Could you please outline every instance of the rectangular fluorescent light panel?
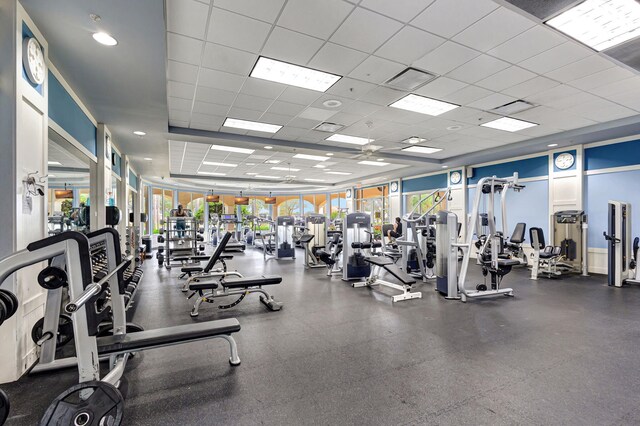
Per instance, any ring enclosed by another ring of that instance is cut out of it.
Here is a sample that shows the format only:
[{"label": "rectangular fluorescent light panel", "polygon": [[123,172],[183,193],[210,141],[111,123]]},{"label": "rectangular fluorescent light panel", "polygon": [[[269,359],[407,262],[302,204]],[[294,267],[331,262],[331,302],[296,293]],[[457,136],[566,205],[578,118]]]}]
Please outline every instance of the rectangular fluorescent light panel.
[{"label": "rectangular fluorescent light panel", "polygon": [[48,165],[61,165],[61,163],[56,161],[48,161]]},{"label": "rectangular fluorescent light panel", "polygon": [[244,174],[251,176],[255,176],[259,174],[259,173],[252,172],[248,172]]},{"label": "rectangular fluorescent light panel", "polygon": [[546,24],[598,51],[604,50],[639,36],[640,20],[640,4],[635,0],[587,0],[547,21]]},{"label": "rectangular fluorescent light panel", "polygon": [[198,171],[197,173],[200,175],[218,176],[226,176],[226,174],[224,173],[212,172]]},{"label": "rectangular fluorescent light panel", "polygon": [[305,181],[312,182],[325,182],[325,180],[323,179],[315,179],[308,178],[304,179]]},{"label": "rectangular fluorescent light panel", "polygon": [[268,164],[277,164],[281,163],[281,160],[272,159],[270,160],[266,160],[265,163]]},{"label": "rectangular fluorescent light panel", "polygon": [[341,79],[341,76],[336,75],[271,59],[260,56],[250,75],[252,77],[317,91],[324,92]]},{"label": "rectangular fluorescent light panel", "polygon": [[252,154],[256,150],[250,149],[236,147],[232,147],[219,145],[211,145],[210,149],[213,150],[229,152],[248,154]]},{"label": "rectangular fluorescent light panel", "polygon": [[437,116],[457,108],[460,106],[426,97],[413,94],[409,94],[401,99],[389,105],[391,107],[420,113],[433,116]]},{"label": "rectangular fluorescent light panel", "polygon": [[339,134],[335,134],[325,139],[325,140],[330,141],[358,145],[362,146],[374,141],[373,139],[370,140],[366,138],[351,136]]},{"label": "rectangular fluorescent light panel", "polygon": [[421,138],[416,136],[412,136],[402,141],[404,143],[411,144],[415,144],[419,143],[426,142],[427,139]]},{"label": "rectangular fluorescent light panel", "polygon": [[203,165],[213,166],[228,167],[237,167],[237,164],[228,163],[216,162],[207,161],[203,161]]},{"label": "rectangular fluorescent light panel", "polygon": [[279,176],[261,175],[255,175],[256,178],[273,179],[281,179],[281,177]]},{"label": "rectangular fluorescent light panel", "polygon": [[350,175],[353,173],[343,172],[333,171],[324,172],[327,174],[338,175]]},{"label": "rectangular fluorescent light panel", "polygon": [[409,146],[411,147],[404,148],[400,151],[407,152],[423,154],[432,154],[437,152],[442,151],[442,149],[423,146]]},{"label": "rectangular fluorescent light panel", "polygon": [[368,161],[364,160],[366,161],[359,161],[358,164],[374,166],[386,166],[390,164],[391,163],[384,162],[372,161]]},{"label": "rectangular fluorescent light panel", "polygon": [[283,127],[281,125],[277,125],[243,120],[231,118],[226,118],[223,126],[227,127],[270,133],[275,133]]},{"label": "rectangular fluorescent light panel", "polygon": [[315,127],[314,130],[325,132],[334,133],[338,131],[344,127],[343,125],[332,123],[327,122],[323,122]]},{"label": "rectangular fluorescent light panel", "polygon": [[327,167],[327,166],[322,164],[318,164],[313,166],[314,168],[318,168],[323,169]]},{"label": "rectangular fluorescent light panel", "polygon": [[289,171],[296,172],[301,170],[296,168],[278,167],[271,167],[272,170],[287,171]]},{"label": "rectangular fluorescent light panel", "polygon": [[413,91],[430,81],[436,78],[436,76],[414,68],[408,68],[397,75],[388,80],[385,84],[390,87],[405,91]]},{"label": "rectangular fluorescent light panel", "polygon": [[323,156],[319,156],[304,154],[296,154],[292,157],[295,158],[307,160],[318,161],[323,162],[329,160],[329,157]]},{"label": "rectangular fluorescent light panel", "polygon": [[511,118],[507,117],[502,117],[502,118],[485,123],[480,125],[482,126],[510,132],[514,132],[528,128],[533,127],[538,125],[538,124],[516,119]]}]

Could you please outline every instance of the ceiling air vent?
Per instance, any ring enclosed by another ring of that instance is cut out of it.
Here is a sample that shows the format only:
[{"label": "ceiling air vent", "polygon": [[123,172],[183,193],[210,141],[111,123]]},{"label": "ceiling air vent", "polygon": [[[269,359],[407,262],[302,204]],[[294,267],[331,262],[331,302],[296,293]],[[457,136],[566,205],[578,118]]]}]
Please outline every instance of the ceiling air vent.
[{"label": "ceiling air vent", "polygon": [[534,16],[544,21],[560,12],[569,8],[580,2],[580,0],[505,0],[509,3]]},{"label": "ceiling air vent", "polygon": [[313,129],[315,130],[325,132],[334,133],[338,131],[344,127],[343,125],[332,123],[326,122],[322,122]]},{"label": "ceiling air vent", "polygon": [[436,76],[427,72],[413,68],[408,68],[397,75],[385,82],[385,85],[395,89],[406,91],[413,91],[430,81],[436,78]]},{"label": "ceiling air vent", "polygon": [[502,115],[511,115],[517,113],[522,112],[535,107],[535,105],[525,101],[521,100],[517,100],[495,108],[489,111],[495,113]]}]

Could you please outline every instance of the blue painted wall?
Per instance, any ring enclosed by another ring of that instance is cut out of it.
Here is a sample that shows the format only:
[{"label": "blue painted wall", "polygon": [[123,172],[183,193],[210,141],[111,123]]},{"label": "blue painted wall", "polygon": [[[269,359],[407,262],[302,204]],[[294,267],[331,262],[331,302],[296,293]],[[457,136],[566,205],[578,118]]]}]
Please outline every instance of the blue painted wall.
[{"label": "blue painted wall", "polygon": [[119,176],[121,175],[122,160],[120,156],[117,152],[113,151],[112,156],[113,154],[112,165],[112,171]]},{"label": "blue painted wall", "polygon": [[634,165],[640,164],[640,140],[601,146],[585,149],[585,170],[593,170]]},{"label": "blue painted wall", "polygon": [[49,113],[49,117],[86,148],[95,155],[97,151],[97,139],[96,128],[91,121],[68,93],[53,73],[49,72],[49,96],[48,101]]},{"label": "blue painted wall", "polygon": [[468,184],[476,184],[481,178],[490,176],[505,177],[512,176],[514,172],[519,172],[519,178],[528,178],[546,176],[548,175],[548,156],[543,156],[520,160],[479,167],[473,169],[473,177],[468,179]]},{"label": "blue painted wall", "polygon": [[132,188],[136,188],[137,189],[138,182],[138,178],[132,170],[129,170],[129,184]]},{"label": "blue painted wall", "polygon": [[403,180],[402,185],[402,191],[406,193],[408,192],[412,192],[428,190],[434,190],[440,188],[444,188],[448,186],[447,180],[449,176],[445,173],[435,175],[417,178],[413,179]]},{"label": "blue painted wall", "polygon": [[632,237],[640,236],[640,193],[637,189],[637,185],[640,180],[640,170],[617,172],[586,176],[586,209],[588,216],[589,229],[588,233],[589,237],[588,247],[606,248],[606,243],[602,234],[607,228],[608,200],[628,202],[632,204]]}]

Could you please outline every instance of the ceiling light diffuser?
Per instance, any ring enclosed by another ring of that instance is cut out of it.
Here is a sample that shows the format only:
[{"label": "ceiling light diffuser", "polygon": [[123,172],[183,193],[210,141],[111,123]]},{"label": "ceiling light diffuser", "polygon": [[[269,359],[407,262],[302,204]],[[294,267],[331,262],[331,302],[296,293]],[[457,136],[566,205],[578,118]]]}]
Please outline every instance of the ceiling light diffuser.
[{"label": "ceiling light diffuser", "polygon": [[365,145],[369,143],[374,141],[374,139],[369,139],[365,138],[346,135],[339,134],[335,134],[325,139],[325,140],[329,141],[345,143],[357,145]]},{"label": "ceiling light diffuser", "polygon": [[237,167],[237,164],[228,163],[216,162],[207,161],[203,161],[203,165],[215,166],[226,167]]},{"label": "ceiling light diffuser", "polygon": [[344,127],[343,125],[334,123],[327,122],[323,122],[318,125],[314,128],[314,130],[331,133],[334,133],[338,131]]},{"label": "ceiling light diffuser", "polygon": [[258,122],[236,119],[227,117],[223,125],[225,127],[237,128],[239,129],[264,132],[269,133],[275,133],[283,127],[281,125],[277,125]]},{"label": "ceiling light diffuser", "polygon": [[146,132],[142,131],[134,131],[133,133],[138,136],[145,136],[146,134]]},{"label": "ceiling light diffuser", "polygon": [[325,182],[325,180],[323,179],[317,179],[308,178],[304,179],[305,181],[312,182]]},{"label": "ceiling light diffuser", "polygon": [[442,151],[442,149],[423,146],[409,146],[411,147],[404,148],[400,151],[407,152],[423,154],[432,154],[437,152]]},{"label": "ceiling light diffuser", "polygon": [[261,175],[255,175],[256,178],[273,179],[281,179],[281,177],[279,176]]},{"label": "ceiling light diffuser", "polygon": [[281,160],[273,159],[269,160],[266,160],[265,163],[268,164],[277,164],[281,163]]},{"label": "ceiling light diffuser", "polygon": [[255,176],[259,174],[258,173],[252,172],[248,172],[244,174],[251,176]]},{"label": "ceiling light diffuser", "polygon": [[409,94],[401,99],[389,105],[391,107],[420,113],[433,116],[437,116],[457,108],[460,106],[442,101],[413,94]]},{"label": "ceiling light diffuser", "polygon": [[260,56],[250,75],[252,77],[317,91],[324,92],[341,79],[341,76],[336,75],[271,59]]},{"label": "ceiling light diffuser", "polygon": [[386,166],[390,164],[391,163],[374,161],[370,161],[364,160],[366,161],[359,161],[358,164],[374,166]]},{"label": "ceiling light diffuser", "polygon": [[640,26],[640,4],[635,0],[587,0],[547,21],[546,24],[598,51],[604,50],[639,36],[638,30]]},{"label": "ceiling light diffuser", "polygon": [[528,128],[533,127],[538,125],[538,124],[525,121],[517,119],[506,117],[502,117],[502,118],[485,123],[481,124],[482,126],[510,132],[514,132]]},{"label": "ceiling light diffuser", "polygon": [[553,144],[549,144],[546,146],[551,147],[556,147],[559,145],[556,143],[551,143]]},{"label": "ceiling light diffuser", "polygon": [[210,149],[213,150],[231,152],[247,154],[252,154],[256,150],[250,149],[236,147],[232,147],[219,145],[211,145]]},{"label": "ceiling light diffuser", "polygon": [[272,170],[289,171],[296,172],[301,170],[296,168],[278,167],[271,167]]},{"label": "ceiling light diffuser", "polygon": [[273,149],[273,146],[264,146],[264,149],[269,150]]},{"label": "ceiling light diffuser", "polygon": [[148,161],[152,161],[152,158],[148,157],[145,157],[144,160]]},{"label": "ceiling light diffuser", "polygon": [[48,165],[61,165],[61,163],[57,161],[48,161]]},{"label": "ceiling light diffuser", "polygon": [[335,154],[331,153],[327,153],[324,155],[328,156],[332,156]]},{"label": "ceiling light diffuser", "polygon": [[196,172],[201,175],[219,176],[226,176],[226,174],[225,173],[211,172],[201,171]]},{"label": "ceiling light diffuser", "polygon": [[415,136],[413,136],[403,140],[404,143],[413,144],[421,143],[426,141],[426,139]]},{"label": "ceiling light diffuser", "polygon": [[118,44],[117,40],[110,35],[104,32],[97,32],[92,35],[95,41],[106,46],[114,46]]},{"label": "ceiling light diffuser", "polygon": [[315,168],[319,168],[324,169],[328,166],[322,164],[318,164],[313,166]]},{"label": "ceiling light diffuser", "polygon": [[304,154],[296,154],[292,157],[295,158],[316,161],[321,161],[321,162],[329,160],[330,159],[325,156],[320,156]]},{"label": "ceiling light diffuser", "polygon": [[325,173],[335,175],[350,175],[353,173],[344,172],[332,171],[328,171]]}]

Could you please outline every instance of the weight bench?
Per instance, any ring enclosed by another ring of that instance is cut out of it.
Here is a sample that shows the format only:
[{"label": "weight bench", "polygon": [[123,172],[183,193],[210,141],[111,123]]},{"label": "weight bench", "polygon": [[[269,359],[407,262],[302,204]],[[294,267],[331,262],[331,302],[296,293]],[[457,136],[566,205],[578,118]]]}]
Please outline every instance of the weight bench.
[{"label": "weight bench", "polygon": [[[182,278],[186,276],[190,278],[195,275],[199,274],[200,275],[207,274],[210,276],[218,276],[227,274],[227,266],[225,260],[233,259],[233,255],[224,255],[223,253],[232,235],[231,233],[226,233],[210,257],[204,256],[199,256],[200,259],[208,261],[204,268],[197,266],[186,266],[181,268],[182,273],[178,278]],[[188,280],[183,286],[182,291],[184,292],[188,291]],[[219,268],[214,269],[214,266],[218,263],[222,264]],[[230,273],[237,276],[237,273]]]},{"label": "weight bench", "polygon": [[[200,266],[186,266],[181,268],[181,274],[179,277],[180,279],[186,276],[190,277],[193,275],[204,272],[204,268]],[[201,261],[208,261],[212,258],[208,256],[198,256],[190,259],[195,260],[199,263]],[[233,259],[233,255],[221,255],[217,258],[223,262],[225,261]],[[226,266],[226,264],[223,265]]]},{"label": "weight bench", "polygon": [[[423,297],[421,292],[411,292],[411,288],[417,281],[400,269],[391,258],[380,256],[373,256],[367,257],[363,260],[371,265],[371,271],[369,277],[363,282],[357,282],[353,283],[353,287],[358,287],[380,285],[386,286],[402,292],[401,294],[391,296],[393,302],[395,302]],[[395,277],[401,284],[394,283],[380,279],[380,273],[383,270]]]},{"label": "weight bench", "polygon": [[96,338],[99,356],[112,356],[185,343],[214,338],[223,338],[230,344],[230,356],[229,361],[232,366],[237,366],[241,363],[238,353],[237,346],[232,334],[240,331],[241,327],[236,318],[227,319],[182,325],[151,330],[147,330],[119,335],[113,335]]}]

